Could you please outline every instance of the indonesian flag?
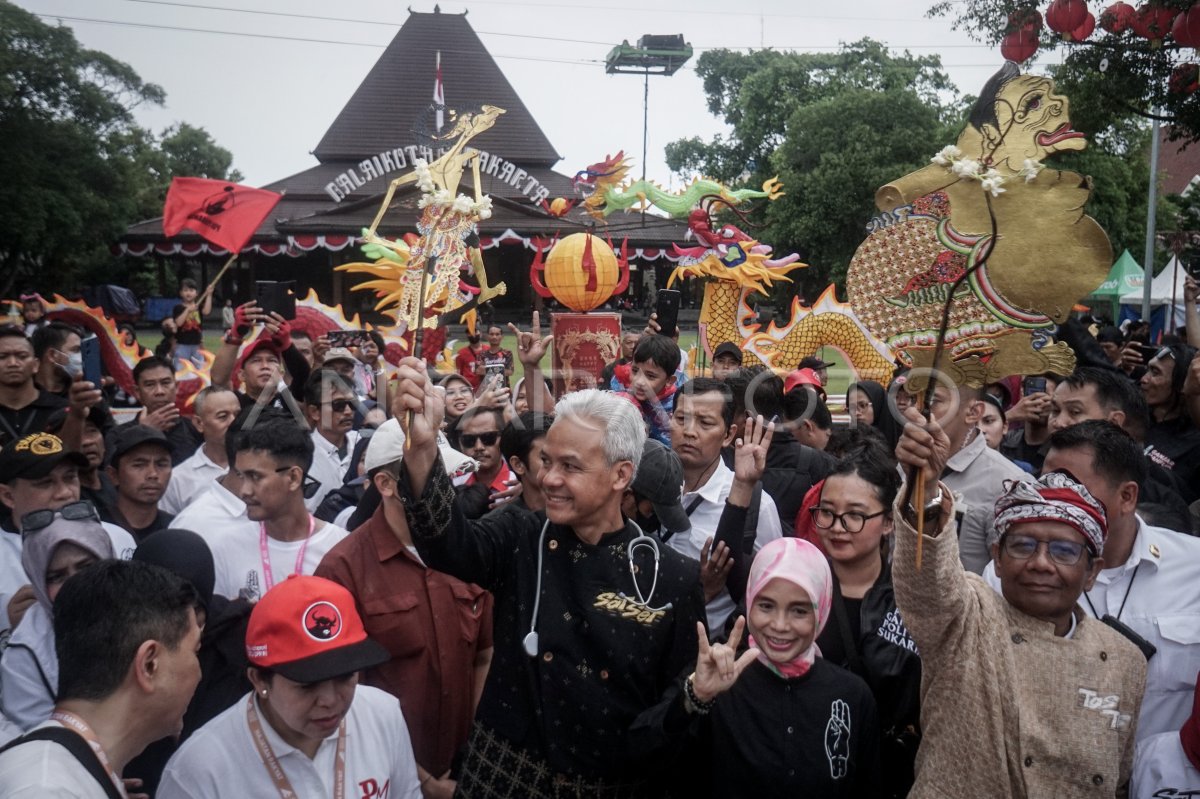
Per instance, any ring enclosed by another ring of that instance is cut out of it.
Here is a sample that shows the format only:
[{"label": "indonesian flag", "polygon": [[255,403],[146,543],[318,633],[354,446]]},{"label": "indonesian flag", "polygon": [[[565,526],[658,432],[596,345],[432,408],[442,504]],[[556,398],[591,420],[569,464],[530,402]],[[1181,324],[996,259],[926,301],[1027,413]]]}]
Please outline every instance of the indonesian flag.
[{"label": "indonesian flag", "polygon": [[175,236],[184,228],[190,229],[209,241],[232,253],[240,252],[282,196],[273,192],[223,181],[200,178],[177,177],[172,179],[167,195],[163,213],[163,230],[167,237]]},{"label": "indonesian flag", "polygon": [[436,62],[435,83],[433,95],[433,101],[436,111],[436,128],[439,133],[442,131],[444,124],[444,110],[445,104],[444,93],[440,63],[440,51],[438,51],[436,57]]}]

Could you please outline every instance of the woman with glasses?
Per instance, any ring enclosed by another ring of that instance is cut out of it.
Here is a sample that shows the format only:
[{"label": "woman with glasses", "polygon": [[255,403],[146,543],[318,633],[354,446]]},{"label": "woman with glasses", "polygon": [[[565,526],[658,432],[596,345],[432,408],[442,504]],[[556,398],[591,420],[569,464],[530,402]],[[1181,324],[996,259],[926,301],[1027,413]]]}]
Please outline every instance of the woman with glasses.
[{"label": "woman with glasses", "polygon": [[901,482],[892,453],[883,445],[873,440],[865,440],[837,463],[825,480],[817,502],[810,510],[811,519],[830,561],[833,579],[830,621],[816,640],[825,658],[861,676],[869,684],[878,706],[880,737],[880,762],[886,778],[880,796],[904,797],[912,785],[915,753],[920,739],[919,727],[920,657],[904,625],[893,594],[888,546],[893,527],[891,510]]},{"label": "woman with glasses", "polygon": [[447,428],[452,426],[474,401],[474,392],[469,382],[459,374],[452,374],[442,379],[439,385],[445,389],[445,417],[443,426]]},{"label": "woman with glasses", "polygon": [[64,583],[77,572],[100,560],[114,558],[111,539],[102,525],[96,509],[88,501],[76,501],[56,510],[38,510],[25,514],[20,521],[22,541],[22,565],[37,598],[14,631],[0,661],[0,702],[5,716],[26,731],[48,719],[54,708],[58,677],[58,664],[52,620],[52,609],[55,598]]}]

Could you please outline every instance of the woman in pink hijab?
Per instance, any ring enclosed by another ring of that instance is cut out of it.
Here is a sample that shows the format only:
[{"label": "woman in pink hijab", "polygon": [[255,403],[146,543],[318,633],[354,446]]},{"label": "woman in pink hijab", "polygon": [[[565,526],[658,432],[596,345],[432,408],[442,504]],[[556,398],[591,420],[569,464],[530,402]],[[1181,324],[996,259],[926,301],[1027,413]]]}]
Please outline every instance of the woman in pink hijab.
[{"label": "woman in pink hijab", "polygon": [[751,567],[746,596],[750,648],[738,657],[736,652],[746,625],[746,616],[737,619],[727,644],[711,644],[701,627],[697,668],[685,685],[689,712],[709,716],[711,795],[722,797],[805,797],[809,799],[853,799],[876,796],[878,733],[875,703],[867,684],[859,677],[822,659],[815,640],[829,617],[833,583],[826,558],[814,545],[797,538],[782,538],[762,547]]}]

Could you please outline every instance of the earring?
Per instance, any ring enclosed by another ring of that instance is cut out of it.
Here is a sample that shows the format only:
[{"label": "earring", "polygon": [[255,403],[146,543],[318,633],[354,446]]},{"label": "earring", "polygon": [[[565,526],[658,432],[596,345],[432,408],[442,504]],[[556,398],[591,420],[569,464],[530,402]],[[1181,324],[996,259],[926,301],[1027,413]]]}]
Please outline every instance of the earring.
[{"label": "earring", "polygon": [[261,694],[264,698],[267,697],[268,693],[267,689],[263,689],[261,693]]}]

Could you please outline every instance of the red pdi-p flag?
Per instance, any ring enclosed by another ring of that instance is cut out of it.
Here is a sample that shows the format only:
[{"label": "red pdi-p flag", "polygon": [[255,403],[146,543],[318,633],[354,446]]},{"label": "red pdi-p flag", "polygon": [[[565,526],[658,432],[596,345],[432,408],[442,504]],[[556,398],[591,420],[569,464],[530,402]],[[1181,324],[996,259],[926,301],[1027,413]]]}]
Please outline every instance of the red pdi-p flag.
[{"label": "red pdi-p flag", "polygon": [[163,231],[170,238],[185,228],[192,230],[211,242],[235,254],[241,250],[282,196],[277,193],[224,181],[200,178],[176,177],[172,181],[168,191],[163,214]]}]

